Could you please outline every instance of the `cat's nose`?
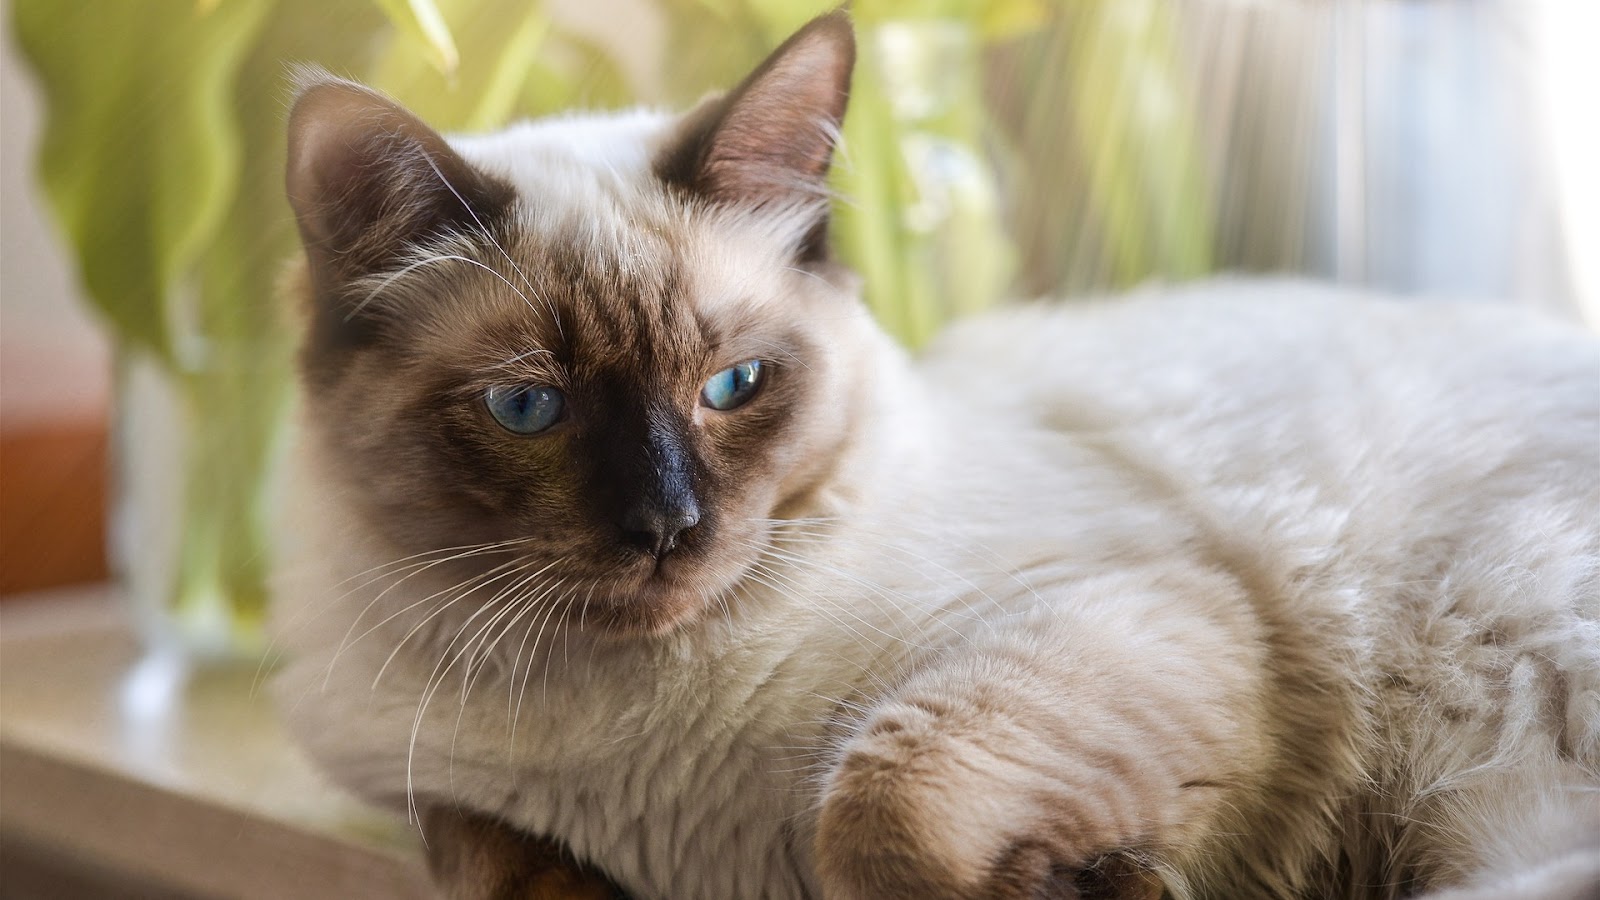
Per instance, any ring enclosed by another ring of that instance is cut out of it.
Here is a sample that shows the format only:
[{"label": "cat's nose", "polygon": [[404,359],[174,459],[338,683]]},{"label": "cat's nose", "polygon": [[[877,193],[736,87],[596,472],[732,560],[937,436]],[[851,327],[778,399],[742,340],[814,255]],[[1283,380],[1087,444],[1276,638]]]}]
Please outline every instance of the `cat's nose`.
[{"label": "cat's nose", "polygon": [[674,504],[642,503],[636,504],[624,514],[620,523],[629,541],[650,553],[659,561],[676,548],[679,535],[700,522],[700,512],[692,496],[683,496]]}]

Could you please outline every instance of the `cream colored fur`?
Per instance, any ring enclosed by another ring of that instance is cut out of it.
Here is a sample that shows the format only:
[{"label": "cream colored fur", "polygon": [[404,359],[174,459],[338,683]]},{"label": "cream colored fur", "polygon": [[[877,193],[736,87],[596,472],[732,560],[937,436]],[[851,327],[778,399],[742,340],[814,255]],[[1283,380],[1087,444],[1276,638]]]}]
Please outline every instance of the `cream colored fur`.
[{"label": "cream colored fur", "polygon": [[[1179,897],[1593,897],[1600,884],[1600,343],[1578,331],[1499,308],[1392,303],[1301,282],[1220,281],[1087,305],[1019,308],[963,323],[917,361],[906,358],[849,296],[816,329],[831,346],[829,383],[858,415],[822,489],[749,530],[761,561],[702,618],[660,638],[608,639],[534,616],[516,624],[471,673],[462,647],[485,621],[423,622],[427,598],[448,587],[428,575],[364,585],[363,571],[393,562],[326,475],[325,449],[308,439],[297,450],[278,629],[293,658],[277,681],[296,734],[324,766],[361,795],[405,811],[409,795],[450,800],[563,840],[640,899],[961,897],[1004,894],[996,875],[1086,864],[1123,850]],[[589,216],[598,249],[639,222],[671,221],[701,246],[692,293],[708,308],[757,296],[776,303],[839,289],[781,264],[756,217],[675,212],[648,187],[648,151],[669,120],[641,115],[538,125],[456,144],[467,159],[511,180],[528,200],[529,229]]]}]

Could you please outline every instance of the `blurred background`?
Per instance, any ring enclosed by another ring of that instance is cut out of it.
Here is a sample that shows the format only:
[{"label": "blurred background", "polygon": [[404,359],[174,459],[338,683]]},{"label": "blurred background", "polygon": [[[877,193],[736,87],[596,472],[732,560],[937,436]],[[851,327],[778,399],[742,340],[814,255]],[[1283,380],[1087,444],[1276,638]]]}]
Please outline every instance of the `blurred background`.
[{"label": "blurred background", "polygon": [[[917,346],[947,320],[1013,297],[1075,298],[1223,272],[1296,273],[1399,292],[1525,304],[1593,326],[1600,322],[1600,151],[1593,96],[1600,83],[1600,12],[1582,0],[856,0],[861,57],[837,173],[839,250],[866,278],[867,300],[888,329]],[[831,3],[772,0],[8,0],[0,49],[3,233],[0,249],[0,593],[105,578],[107,521],[113,534],[111,568],[123,575],[153,634],[169,628],[205,642],[251,641],[263,602],[274,465],[286,428],[291,340],[273,285],[294,248],[293,223],[280,195],[287,64],[309,60],[385,89],[442,129],[473,131],[572,107],[679,106],[734,82],[789,32]]]}]

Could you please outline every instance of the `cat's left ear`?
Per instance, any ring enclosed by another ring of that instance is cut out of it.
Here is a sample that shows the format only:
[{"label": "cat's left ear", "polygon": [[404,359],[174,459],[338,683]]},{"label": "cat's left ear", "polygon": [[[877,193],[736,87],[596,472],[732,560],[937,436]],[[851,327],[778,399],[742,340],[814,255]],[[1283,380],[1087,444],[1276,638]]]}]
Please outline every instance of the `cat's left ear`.
[{"label": "cat's left ear", "polygon": [[802,257],[824,256],[828,191],[826,178],[846,109],[855,55],[853,25],[842,9],[815,18],[786,41],[727,96],[699,107],[687,116],[679,134],[655,160],[659,177],[717,204],[741,205],[752,208],[791,207],[815,209],[815,222],[799,251]]}]

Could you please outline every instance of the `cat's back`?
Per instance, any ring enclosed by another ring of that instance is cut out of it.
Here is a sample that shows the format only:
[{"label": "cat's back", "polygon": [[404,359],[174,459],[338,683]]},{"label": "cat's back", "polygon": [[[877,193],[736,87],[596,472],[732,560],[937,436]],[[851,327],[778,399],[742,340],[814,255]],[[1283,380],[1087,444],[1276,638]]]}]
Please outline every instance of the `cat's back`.
[{"label": "cat's back", "polygon": [[[1024,308],[973,321],[947,335],[923,360],[923,374],[946,395],[957,391],[1011,442],[1053,454],[1062,440],[1100,452],[1107,470],[1142,488],[1126,502],[1153,505],[1186,524],[1223,566],[1265,573],[1253,587],[1301,625],[1324,657],[1354,662],[1374,679],[1368,694],[1391,706],[1379,719],[1410,722],[1462,748],[1481,739],[1456,735],[1445,709],[1462,721],[1480,721],[1509,704],[1505,672],[1556,665],[1531,680],[1526,705],[1564,709],[1568,736],[1600,761],[1600,341],[1575,326],[1500,307],[1393,302],[1296,282],[1220,283],[1072,309]],[[1388,699],[1391,684],[1419,686]]]},{"label": "cat's back", "polygon": [[944,395],[959,394],[997,429],[1107,442],[1198,490],[1231,488],[1317,495],[1323,505],[1369,509],[1401,497],[1411,513],[1454,499],[1545,495],[1600,506],[1600,342],[1580,328],[1500,306],[1387,301],[1336,288],[1288,281],[1223,281],[1076,307],[1027,306],[963,323],[945,336],[923,359],[923,373]]},{"label": "cat's back", "polygon": [[1061,438],[1100,449],[1154,492],[1237,540],[1307,560],[1337,556],[1370,578],[1435,578],[1442,558],[1488,547],[1495,558],[1516,558],[1510,547],[1542,533],[1547,551],[1587,558],[1600,549],[1600,342],[1577,327],[1501,306],[1394,302],[1303,282],[1223,281],[1075,308],[1026,307],[971,321],[949,333],[923,360],[923,373],[946,396],[956,393],[1012,441],[1050,455]]}]

